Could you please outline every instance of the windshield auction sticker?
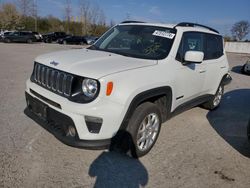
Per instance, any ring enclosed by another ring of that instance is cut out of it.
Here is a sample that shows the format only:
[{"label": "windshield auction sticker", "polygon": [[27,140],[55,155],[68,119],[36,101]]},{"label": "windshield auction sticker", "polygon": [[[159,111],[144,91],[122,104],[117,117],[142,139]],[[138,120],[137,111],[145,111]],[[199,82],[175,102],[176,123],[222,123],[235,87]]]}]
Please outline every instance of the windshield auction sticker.
[{"label": "windshield auction sticker", "polygon": [[173,39],[175,35],[175,34],[163,31],[155,30],[153,34],[152,35],[166,38],[171,39]]}]

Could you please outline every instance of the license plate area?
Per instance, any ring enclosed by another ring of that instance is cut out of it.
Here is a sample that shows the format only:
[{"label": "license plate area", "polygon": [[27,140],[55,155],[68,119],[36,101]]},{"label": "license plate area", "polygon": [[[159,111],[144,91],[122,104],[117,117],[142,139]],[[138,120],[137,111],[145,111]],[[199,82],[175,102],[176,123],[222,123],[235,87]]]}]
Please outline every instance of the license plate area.
[{"label": "license plate area", "polygon": [[27,105],[30,110],[36,115],[45,121],[47,120],[48,112],[48,105],[45,104],[38,100],[39,99],[33,98],[29,98],[27,101]]}]

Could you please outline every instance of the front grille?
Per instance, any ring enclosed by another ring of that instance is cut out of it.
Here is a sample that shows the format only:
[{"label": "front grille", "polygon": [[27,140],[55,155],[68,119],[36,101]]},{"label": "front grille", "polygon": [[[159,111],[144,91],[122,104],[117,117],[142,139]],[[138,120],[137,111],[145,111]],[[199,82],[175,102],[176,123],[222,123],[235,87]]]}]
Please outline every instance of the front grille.
[{"label": "front grille", "polygon": [[52,68],[38,63],[35,63],[33,73],[33,77],[32,81],[33,81],[39,85],[47,89],[63,96],[67,97],[71,96],[72,88],[72,84],[74,77],[74,76],[68,73],[55,69]]}]

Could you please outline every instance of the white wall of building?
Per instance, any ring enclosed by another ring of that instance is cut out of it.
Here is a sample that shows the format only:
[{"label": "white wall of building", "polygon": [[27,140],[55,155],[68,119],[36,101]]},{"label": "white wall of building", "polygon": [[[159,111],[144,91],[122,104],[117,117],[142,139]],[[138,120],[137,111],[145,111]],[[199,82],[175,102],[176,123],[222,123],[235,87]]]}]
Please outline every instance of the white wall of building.
[{"label": "white wall of building", "polygon": [[225,50],[226,52],[241,53],[246,53],[250,54],[250,42],[226,42],[225,45]]}]

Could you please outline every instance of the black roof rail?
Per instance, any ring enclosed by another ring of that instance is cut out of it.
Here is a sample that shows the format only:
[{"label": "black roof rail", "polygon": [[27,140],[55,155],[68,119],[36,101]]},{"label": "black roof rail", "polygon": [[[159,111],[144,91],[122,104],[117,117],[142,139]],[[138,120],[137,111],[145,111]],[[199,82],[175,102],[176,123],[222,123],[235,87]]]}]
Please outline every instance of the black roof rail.
[{"label": "black roof rail", "polygon": [[174,28],[179,26],[186,27],[196,27],[197,26],[198,27],[202,27],[212,31],[219,34],[220,33],[216,30],[210,27],[203,25],[195,23],[185,22],[180,22],[182,23],[178,23]]},{"label": "black roof rail", "polygon": [[144,23],[146,22],[140,21],[135,21],[131,20],[127,20],[122,22],[121,23],[121,24],[128,23]]}]

